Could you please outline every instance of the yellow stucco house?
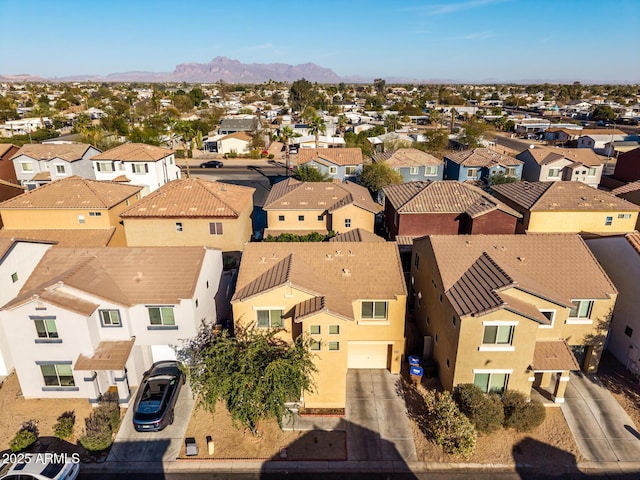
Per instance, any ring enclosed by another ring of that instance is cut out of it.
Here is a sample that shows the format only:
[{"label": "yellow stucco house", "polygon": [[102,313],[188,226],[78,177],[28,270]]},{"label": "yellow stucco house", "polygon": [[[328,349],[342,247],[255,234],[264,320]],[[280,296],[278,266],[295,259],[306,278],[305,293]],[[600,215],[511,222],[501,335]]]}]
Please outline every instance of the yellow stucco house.
[{"label": "yellow stucco house", "polygon": [[264,232],[264,237],[271,235],[275,237],[285,233],[304,235],[313,232],[326,234],[330,231],[342,233],[358,227],[373,233],[376,214],[383,208],[373,201],[367,189],[357,184],[347,181],[341,183],[321,182],[301,182],[291,177],[274,185],[265,201],[263,208],[267,214],[267,227]]},{"label": "yellow stucco house", "polygon": [[397,245],[392,242],[347,242],[291,243],[262,242],[247,244],[242,257],[235,294],[232,300],[234,324],[248,327],[254,326],[260,330],[279,328],[284,339],[291,341],[301,335],[310,337],[317,373],[314,378],[315,388],[313,392],[302,392],[302,402],[305,408],[344,408],[346,400],[346,375],[348,369],[387,369],[392,373],[399,373],[404,352],[406,290]]},{"label": "yellow stucco house", "polygon": [[483,235],[463,236],[435,235],[414,241],[411,272],[412,298],[416,322],[425,339],[426,348],[436,361],[442,386],[450,391],[457,384],[474,383],[486,392],[501,392],[506,389],[517,390],[530,395],[533,389],[557,403],[562,403],[570,371],[580,369],[591,373],[597,370],[612,311],[617,297],[616,289],[579,236],[574,234],[529,234],[525,235]]},{"label": "yellow stucco house", "polygon": [[128,246],[204,246],[217,248],[225,252],[242,251],[246,242],[250,241],[252,234],[252,220],[254,188],[195,178],[186,178],[171,181],[142,199],[135,205],[121,213]]},{"label": "yellow stucco house", "polygon": [[[87,242],[94,247],[96,241],[107,241],[108,246],[126,246],[124,229],[120,223],[120,213],[139,200],[142,187],[111,182],[91,180],[77,176],[71,176],[47,184],[0,203],[0,215],[3,221],[5,234],[13,230],[22,238],[34,238],[54,240],[64,237],[67,246],[87,246]],[[83,231],[86,235],[68,235],[63,232]],[[46,232],[49,231],[53,234],[49,237]]]},{"label": "yellow stucco house", "polygon": [[640,207],[611,193],[596,189],[578,181],[560,181],[556,182],[520,182],[492,186],[493,194],[496,198],[522,214],[516,226],[516,233],[532,232],[614,234],[627,233],[635,230]]}]

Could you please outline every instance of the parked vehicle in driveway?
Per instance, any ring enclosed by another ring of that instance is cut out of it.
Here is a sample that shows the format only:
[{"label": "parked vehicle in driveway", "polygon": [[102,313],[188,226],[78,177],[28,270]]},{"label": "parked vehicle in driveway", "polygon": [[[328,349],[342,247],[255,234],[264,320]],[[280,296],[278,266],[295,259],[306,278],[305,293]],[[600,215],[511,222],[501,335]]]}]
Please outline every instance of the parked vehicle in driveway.
[{"label": "parked vehicle in driveway", "polygon": [[13,455],[20,458],[18,462],[13,463],[0,464],[0,480],[74,480],[78,477],[80,468],[79,461],[79,457],[75,458],[61,454],[49,454],[41,453],[39,454],[9,454],[10,458]]},{"label": "parked vehicle in driveway", "polygon": [[200,164],[200,168],[220,168],[224,166],[222,161],[212,160],[210,161],[204,162]]},{"label": "parked vehicle in driveway", "polygon": [[133,407],[133,424],[136,431],[159,431],[173,423],[175,405],[182,386],[185,382],[185,375],[179,368],[176,361],[162,361],[154,363],[150,369],[145,373],[139,387]]}]

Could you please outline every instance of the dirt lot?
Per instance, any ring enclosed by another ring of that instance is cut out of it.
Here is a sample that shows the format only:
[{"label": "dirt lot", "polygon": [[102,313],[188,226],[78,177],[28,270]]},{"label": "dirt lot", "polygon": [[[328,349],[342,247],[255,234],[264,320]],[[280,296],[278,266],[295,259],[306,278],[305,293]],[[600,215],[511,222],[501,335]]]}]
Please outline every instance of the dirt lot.
[{"label": "dirt lot", "polygon": [[[184,444],[181,453],[180,458],[223,459],[328,460],[346,460],[346,437],[344,431],[322,431],[302,432],[282,431],[275,421],[262,422],[259,427],[259,435],[255,436],[241,426],[234,426],[230,416],[223,404],[219,403],[214,415],[200,408],[194,409],[185,437],[194,437],[199,447],[199,455],[195,457],[186,457]],[[206,436],[211,436],[214,441],[214,455],[207,454]],[[282,449],[286,449],[286,457],[281,456]]]},{"label": "dirt lot", "polygon": [[603,383],[631,418],[637,427],[640,427],[640,385],[637,379],[615,358],[609,352],[605,351],[599,365],[598,376]]}]

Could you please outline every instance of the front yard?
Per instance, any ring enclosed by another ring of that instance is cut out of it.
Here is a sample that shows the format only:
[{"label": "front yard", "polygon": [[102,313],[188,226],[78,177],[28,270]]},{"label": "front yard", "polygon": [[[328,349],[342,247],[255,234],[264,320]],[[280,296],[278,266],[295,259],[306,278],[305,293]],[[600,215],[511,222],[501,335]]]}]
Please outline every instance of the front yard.
[{"label": "front yard", "polygon": [[637,427],[640,428],[640,384],[638,379],[629,371],[612,355],[606,350],[602,356],[597,375],[616,400],[631,418]]}]

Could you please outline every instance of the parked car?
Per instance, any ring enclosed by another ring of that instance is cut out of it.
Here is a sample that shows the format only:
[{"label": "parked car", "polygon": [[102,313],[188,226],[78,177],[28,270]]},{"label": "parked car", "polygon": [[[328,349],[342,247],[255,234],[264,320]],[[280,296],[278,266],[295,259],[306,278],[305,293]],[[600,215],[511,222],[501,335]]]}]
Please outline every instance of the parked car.
[{"label": "parked car", "polygon": [[200,164],[200,168],[219,168],[223,167],[223,162],[215,160],[211,160],[211,161],[204,162]]},{"label": "parked car", "polygon": [[60,459],[54,457],[63,455],[45,454],[14,454],[20,457],[20,461],[13,463],[0,464],[0,480],[74,480],[78,477],[80,468],[79,461],[69,461],[72,457]]},{"label": "parked car", "polygon": [[175,405],[182,386],[185,382],[185,375],[179,368],[176,361],[162,361],[154,363],[150,369],[144,373],[143,378],[139,387],[133,407],[133,424],[136,431],[159,431],[173,423]]}]

